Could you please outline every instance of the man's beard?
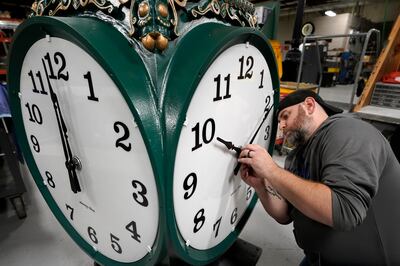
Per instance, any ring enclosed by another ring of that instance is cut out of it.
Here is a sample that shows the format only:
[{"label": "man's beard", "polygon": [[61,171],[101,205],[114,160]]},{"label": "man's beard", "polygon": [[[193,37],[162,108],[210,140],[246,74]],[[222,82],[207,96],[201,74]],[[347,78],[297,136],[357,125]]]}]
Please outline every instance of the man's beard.
[{"label": "man's beard", "polygon": [[297,117],[295,119],[295,124],[294,129],[289,132],[288,133],[287,137],[287,141],[291,144],[296,147],[303,145],[306,143],[309,137],[308,126],[310,121],[307,118],[305,112],[301,107],[300,105],[299,105]]},{"label": "man's beard", "polygon": [[305,144],[307,140],[307,131],[303,128],[300,128],[293,130],[288,134],[287,139],[288,143],[289,143],[294,146],[297,147]]}]

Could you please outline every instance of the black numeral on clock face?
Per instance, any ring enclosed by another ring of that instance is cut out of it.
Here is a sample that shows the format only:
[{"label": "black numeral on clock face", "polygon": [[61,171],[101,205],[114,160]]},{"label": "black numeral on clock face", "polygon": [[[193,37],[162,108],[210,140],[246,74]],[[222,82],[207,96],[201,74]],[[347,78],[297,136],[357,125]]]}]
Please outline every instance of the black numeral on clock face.
[{"label": "black numeral on clock face", "polygon": [[33,145],[33,149],[38,153],[40,152],[40,147],[39,143],[37,139],[34,135],[31,135],[30,138]]},{"label": "black numeral on clock face", "polygon": [[247,187],[246,200],[249,200],[252,194],[252,190],[251,187]]},{"label": "black numeral on clock face", "polygon": [[205,222],[204,209],[200,209],[196,214],[194,218],[194,224],[193,232],[196,233],[201,229]]},{"label": "black numeral on clock face", "polygon": [[231,217],[231,221],[230,221],[232,225],[236,222],[237,218],[237,208],[235,208],[232,213]]},{"label": "black numeral on clock face", "polygon": [[264,110],[264,112],[269,111],[267,110],[271,107],[269,106],[271,102],[271,96],[267,96],[265,101],[266,105],[266,106]]},{"label": "black numeral on clock face", "polygon": [[145,207],[147,207],[149,203],[145,195],[147,194],[147,190],[145,186],[139,181],[137,180],[133,180],[132,183],[133,188],[137,189],[137,191],[133,193],[133,197],[136,202],[141,205]]},{"label": "black numeral on clock face", "polygon": [[215,233],[215,239],[218,235],[219,229],[221,223],[222,217],[222,215],[216,222],[213,226],[213,230]]},{"label": "black numeral on clock face", "polygon": [[117,148],[120,147],[126,151],[130,151],[131,149],[131,143],[124,143],[129,137],[130,135],[128,127],[123,123],[119,121],[118,121],[116,122],[115,122],[113,127],[115,132],[118,133],[120,132],[120,127],[122,130],[123,136],[117,139],[115,145]]},{"label": "black numeral on clock face", "polygon": [[230,74],[227,75],[224,79],[226,83],[225,92],[225,94],[222,98],[221,93],[221,74],[219,74],[214,80],[216,83],[216,97],[212,99],[214,100],[212,101],[219,101],[219,100],[231,98],[230,89]]},{"label": "black numeral on clock face", "polygon": [[66,204],[66,209],[69,210],[70,210],[70,219],[73,220],[74,220],[74,207],[73,209],[70,205]]},{"label": "black numeral on clock face", "polygon": [[88,230],[88,234],[90,238],[93,242],[93,243],[98,244],[98,240],[97,237],[96,232],[93,228],[89,226],[87,232]]},{"label": "black numeral on clock face", "polygon": [[40,126],[43,122],[42,115],[40,111],[40,110],[36,104],[33,104],[31,107],[29,103],[25,103],[27,104],[25,106],[27,107],[29,114],[29,121],[40,124]]},{"label": "black numeral on clock face", "polygon": [[133,221],[131,222],[125,227],[127,231],[128,230],[132,235],[130,236],[138,242],[141,243],[140,238],[141,237],[138,233],[137,230],[136,223],[137,222]]},{"label": "black numeral on clock face", "polygon": [[268,140],[270,136],[270,125],[268,125],[265,129],[264,140]]},{"label": "black numeral on clock face", "polygon": [[252,68],[254,63],[254,60],[252,56],[247,57],[246,61],[246,65],[248,68],[245,74],[246,75],[243,75],[244,67],[244,56],[243,56],[239,59],[240,65],[240,75],[236,78],[239,79],[251,79],[253,74]]},{"label": "black numeral on clock face", "polygon": [[198,123],[192,128],[192,132],[195,132],[195,144],[191,151],[193,151],[201,147],[202,147],[202,141],[206,144],[210,143],[213,139],[215,134],[215,122],[212,118],[208,118],[205,122],[202,128],[200,125],[200,123]]},{"label": "black numeral on clock face", "polygon": [[92,101],[96,101],[98,102],[99,100],[94,94],[93,82],[92,81],[91,73],[89,70],[84,76],[83,74],[84,79],[87,79],[89,88],[89,92],[90,94],[87,98]]},{"label": "black numeral on clock face", "polygon": [[44,57],[45,61],[46,60],[49,67],[49,71],[50,73],[49,78],[52,79],[62,79],[66,81],[68,81],[69,77],[69,75],[68,71],[64,71],[66,66],[66,62],[65,58],[63,54],[59,52],[56,52],[53,57],[53,59],[55,63],[57,66],[61,64],[57,73],[57,77],[54,73],[53,65],[50,54],[48,52]]},{"label": "black numeral on clock face", "polygon": [[38,93],[46,95],[49,94],[45,91],[42,77],[40,72],[39,70],[36,74],[36,78],[37,77],[39,81],[41,91],[40,89],[40,92],[37,88],[34,75],[31,69],[28,73],[29,77],[30,76],[33,86],[33,91],[34,93]]},{"label": "black numeral on clock face", "polygon": [[260,89],[264,88],[263,83],[264,75],[264,71],[263,69],[260,73],[261,79],[260,86],[259,84],[259,89]]},{"label": "black numeral on clock face", "polygon": [[184,190],[186,191],[184,194],[184,199],[186,200],[190,198],[194,193],[196,189],[197,183],[197,175],[194,173],[190,173],[185,179],[183,185]]},{"label": "black numeral on clock face", "polygon": [[120,254],[122,253],[122,249],[118,242],[120,239],[114,235],[112,234],[110,234],[111,242],[111,246],[114,250],[115,251]]},{"label": "black numeral on clock face", "polygon": [[45,174],[47,178],[47,183],[50,187],[55,188],[55,185],[53,177],[50,172],[46,171]]}]

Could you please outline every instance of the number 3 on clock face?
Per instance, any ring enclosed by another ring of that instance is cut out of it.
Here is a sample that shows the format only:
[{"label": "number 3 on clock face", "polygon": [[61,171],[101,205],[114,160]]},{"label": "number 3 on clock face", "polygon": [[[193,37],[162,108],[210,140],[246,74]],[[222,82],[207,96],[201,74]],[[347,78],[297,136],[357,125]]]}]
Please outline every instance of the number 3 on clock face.
[{"label": "number 3 on clock face", "polygon": [[232,243],[232,232],[238,232],[237,227],[242,227],[249,214],[249,210],[255,203],[254,190],[243,182],[238,174],[233,174],[237,164],[237,154],[219,142],[217,138],[232,142],[236,146],[242,146],[248,143],[257,143],[267,148],[274,140],[272,132],[276,80],[272,81],[276,72],[271,73],[271,62],[267,62],[266,54],[260,51],[259,44],[234,41],[226,46],[213,60],[202,74],[197,84],[186,96],[182,96],[184,104],[178,119],[182,124],[177,131],[177,145],[174,164],[172,187],[174,216],[177,228],[181,239],[190,250],[188,261],[208,259],[201,254],[207,254],[210,258],[228,246],[227,242]]},{"label": "number 3 on clock face", "polygon": [[[233,171],[237,163],[236,154],[228,150],[215,139],[219,137],[230,141],[237,145],[243,145],[249,142],[261,121],[266,109],[272,106],[271,101],[266,99],[273,96],[273,90],[269,67],[261,53],[253,45],[238,44],[226,50],[215,59],[202,78],[192,98],[186,114],[186,121],[179,138],[174,171],[174,206],[177,223],[183,238],[194,248],[202,250],[211,248],[217,245],[229,235],[235,227],[246,209],[254,192],[238,176],[234,176]],[[259,135],[256,142],[266,147],[269,143],[269,138],[264,140],[264,129]],[[268,127],[272,121],[272,113],[264,124],[264,128]]]},{"label": "number 3 on clock face", "polygon": [[[150,160],[141,134],[128,105],[118,88],[105,71],[87,52],[71,42],[60,38],[52,37],[41,39],[34,43],[27,52],[20,71],[20,103],[25,134],[33,159],[42,179],[55,203],[64,215],[62,219],[69,223],[85,242],[98,252],[109,259],[118,262],[136,262],[148,254],[156,239],[159,220],[158,194]],[[66,166],[66,162],[74,157],[78,165],[73,173]],[[75,175],[80,188],[76,193],[70,188],[76,186],[70,179]]]}]

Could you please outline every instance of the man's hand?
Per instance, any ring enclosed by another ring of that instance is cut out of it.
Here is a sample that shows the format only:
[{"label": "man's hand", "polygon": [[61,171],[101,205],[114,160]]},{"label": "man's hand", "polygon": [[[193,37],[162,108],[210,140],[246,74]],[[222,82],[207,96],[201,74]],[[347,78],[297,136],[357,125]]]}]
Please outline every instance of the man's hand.
[{"label": "man's hand", "polygon": [[268,180],[268,178],[272,173],[276,172],[279,168],[268,153],[265,148],[261,147],[260,145],[254,144],[251,144],[244,146],[238,160],[240,163],[245,164],[247,168],[252,171],[246,171],[252,175],[252,176]]},{"label": "man's hand", "polygon": [[243,163],[240,169],[240,174],[243,181],[247,184],[252,187],[257,191],[255,192],[265,189],[264,180],[261,178],[254,175],[254,172],[248,165],[244,164]]}]

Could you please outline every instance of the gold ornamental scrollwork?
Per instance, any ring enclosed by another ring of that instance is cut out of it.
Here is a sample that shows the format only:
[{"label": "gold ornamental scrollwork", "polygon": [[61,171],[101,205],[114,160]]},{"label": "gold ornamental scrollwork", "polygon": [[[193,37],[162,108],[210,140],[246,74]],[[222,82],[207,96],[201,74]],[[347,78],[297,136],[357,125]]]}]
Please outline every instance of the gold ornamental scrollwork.
[{"label": "gold ornamental scrollwork", "polygon": [[161,52],[167,48],[170,41],[180,37],[180,30],[184,28],[185,24],[203,18],[202,23],[208,19],[215,19],[228,24],[246,27],[257,27],[257,20],[254,5],[246,0],[203,0],[199,1],[179,0],[36,0],[32,5],[32,12],[31,16],[95,16],[105,21],[110,23],[115,27],[124,28],[121,32],[127,36],[127,38],[134,39],[142,43],[144,48],[153,52]]}]

